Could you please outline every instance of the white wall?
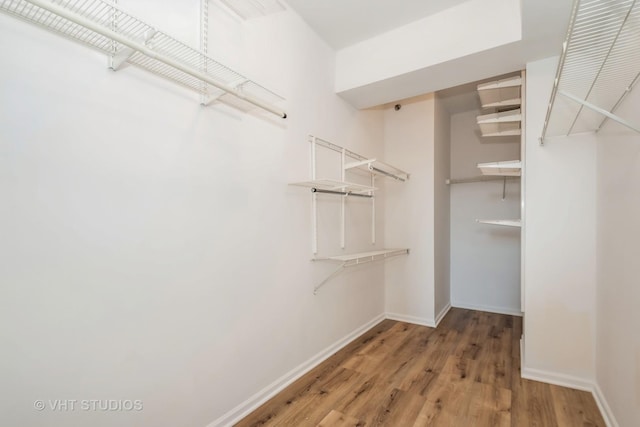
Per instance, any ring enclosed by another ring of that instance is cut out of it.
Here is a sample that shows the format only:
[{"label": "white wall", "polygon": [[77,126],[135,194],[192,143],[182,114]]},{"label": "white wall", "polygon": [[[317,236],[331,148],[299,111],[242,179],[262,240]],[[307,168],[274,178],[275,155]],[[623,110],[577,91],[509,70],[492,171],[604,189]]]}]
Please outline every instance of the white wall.
[{"label": "white wall", "polygon": [[435,98],[432,93],[418,98],[402,101],[402,108],[396,112],[392,104],[384,108],[384,157],[385,161],[411,173],[411,178],[405,183],[388,182],[385,186],[385,242],[387,247],[410,247],[410,254],[387,262],[385,269],[385,293],[386,311],[395,317],[420,323],[433,324],[434,320],[434,189],[434,108]]},{"label": "white wall", "polygon": [[594,134],[585,134],[568,137],[548,138],[544,147],[538,144],[556,69],[557,58],[549,58],[527,64],[526,94],[526,174],[525,285],[526,283],[524,332],[525,344],[523,375],[587,386],[595,380],[595,301],[596,279],[596,148]]},{"label": "white wall", "polygon": [[[636,258],[640,236],[640,200],[638,196],[640,189],[640,136],[612,121],[608,122],[597,135],[598,175],[598,277],[597,300],[597,382],[619,426],[631,426],[640,425],[640,334],[637,329],[640,324],[640,312],[637,305],[640,300],[640,266]],[[640,93],[636,88],[625,100],[617,112],[621,117],[637,121],[637,112],[640,108]]]},{"label": "white wall", "polygon": [[[291,119],[260,118],[224,107],[200,108],[198,96],[129,66],[115,73],[108,70],[103,55],[0,14],[0,196],[3,201],[0,211],[0,339],[3,344],[0,351],[0,425],[57,426],[205,426],[313,356],[384,312],[383,266],[354,270],[331,281],[314,297],[312,289],[329,268],[311,263],[310,192],[287,186],[287,182],[309,179],[309,132],[373,157],[382,153],[382,112],[355,110],[334,94],[334,54],[295,14],[288,12],[244,23],[228,17],[219,18],[212,34],[227,34],[227,49],[219,47],[211,53],[288,99],[284,105]],[[145,409],[139,413],[33,410],[34,399],[142,399]],[[369,236],[369,220],[349,216],[350,246],[357,250],[354,236]],[[321,233],[335,233],[335,215],[322,224]]]},{"label": "white wall", "polygon": [[[470,308],[503,313],[520,314],[520,229],[476,223],[476,219],[520,219],[520,179],[508,179],[505,200],[502,200],[503,180],[484,182],[451,184],[451,297],[453,306]],[[476,110],[454,114],[451,119],[451,178],[468,178],[482,175],[477,167],[477,163],[520,159],[520,137],[483,138],[480,134],[476,118],[481,112]]]},{"label": "white wall", "polygon": [[450,175],[451,164],[450,133],[451,129],[450,122],[450,115],[444,107],[442,100],[436,95],[434,105],[434,240],[434,272],[435,312],[436,320],[444,314],[446,309],[450,306],[451,298],[450,273],[450,189],[446,182]]}]

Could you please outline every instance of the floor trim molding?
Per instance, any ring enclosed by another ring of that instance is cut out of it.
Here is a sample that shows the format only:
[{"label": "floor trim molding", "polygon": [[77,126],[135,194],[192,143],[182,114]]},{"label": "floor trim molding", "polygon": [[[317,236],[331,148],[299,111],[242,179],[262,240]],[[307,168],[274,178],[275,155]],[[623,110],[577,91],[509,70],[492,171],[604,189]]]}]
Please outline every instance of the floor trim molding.
[{"label": "floor trim molding", "polygon": [[437,315],[435,321],[436,328],[438,324],[439,325],[442,320],[450,310],[452,307],[450,301]]},{"label": "floor trim molding", "polygon": [[525,367],[523,367],[521,374],[522,378],[575,389],[579,390],[592,392],[594,388],[593,382],[585,379],[568,375]]},{"label": "floor trim molding", "polygon": [[437,323],[432,319],[423,318],[419,317],[387,312],[385,315],[386,319],[409,323],[424,326],[435,328]]},{"label": "floor trim molding", "polygon": [[608,427],[620,427],[602,391],[596,381],[596,384],[594,385],[592,393],[598,407],[607,426]]},{"label": "floor trim molding", "polygon": [[463,303],[452,302],[452,307],[457,308],[472,310],[488,312],[492,313],[509,315],[522,317],[523,313],[519,310],[497,307],[480,305]]},{"label": "floor trim molding", "polygon": [[371,320],[301,364],[273,382],[222,416],[207,425],[207,427],[228,427],[238,422],[292,383],[327,359],[335,353],[378,324],[386,318],[385,314],[380,314]]}]

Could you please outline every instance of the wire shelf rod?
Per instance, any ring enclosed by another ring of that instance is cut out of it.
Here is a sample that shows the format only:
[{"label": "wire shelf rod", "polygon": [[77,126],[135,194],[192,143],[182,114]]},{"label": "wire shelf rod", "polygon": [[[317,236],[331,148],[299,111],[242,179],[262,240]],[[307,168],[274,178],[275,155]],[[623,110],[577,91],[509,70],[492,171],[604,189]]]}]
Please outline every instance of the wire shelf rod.
[{"label": "wire shelf rod", "polygon": [[205,73],[201,71],[203,61],[211,65],[216,64],[220,65],[219,69],[227,77],[239,75],[198,51],[158,31],[147,43],[139,43],[142,34],[152,27],[118,9],[115,5],[101,0],[66,1],[28,0],[5,0],[0,3],[0,11],[6,12],[12,15],[88,45],[111,55],[125,48],[132,49],[137,53],[128,58],[128,62],[140,66],[201,93],[203,82],[232,96],[231,100],[225,97],[225,101],[233,105],[231,101],[247,103],[284,118],[288,117],[285,112],[268,102],[253,95],[254,91],[270,94],[267,90],[251,81],[251,93],[242,88],[234,88],[216,78],[221,77],[210,72]]}]

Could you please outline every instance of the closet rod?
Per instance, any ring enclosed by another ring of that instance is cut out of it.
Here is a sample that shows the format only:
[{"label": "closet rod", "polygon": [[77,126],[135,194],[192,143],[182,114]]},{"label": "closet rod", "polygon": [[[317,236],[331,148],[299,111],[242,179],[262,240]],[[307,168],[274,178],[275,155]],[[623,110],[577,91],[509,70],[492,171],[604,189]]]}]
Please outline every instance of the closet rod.
[{"label": "closet rod", "polygon": [[336,194],[339,195],[353,196],[367,198],[373,198],[373,196],[371,195],[361,194],[350,192],[345,192],[330,190],[326,190],[315,188],[311,188],[311,192],[316,193]]},{"label": "closet rod", "polygon": [[455,179],[448,179],[444,182],[448,185],[456,184],[471,183],[477,182],[494,181],[506,179],[515,179],[521,177],[515,176],[480,176],[476,177],[465,178]]},{"label": "closet rod", "polygon": [[143,44],[131,40],[112,30],[95,23],[74,12],[68,10],[50,2],[41,0],[28,0],[28,2],[52,13],[91,30],[95,32],[122,44],[149,57],[172,67],[233,95],[234,96],[281,117],[286,118],[287,114],[271,105],[231,87],[213,80],[209,76],[175,61],[171,58],[162,54],[155,52],[147,47]]}]

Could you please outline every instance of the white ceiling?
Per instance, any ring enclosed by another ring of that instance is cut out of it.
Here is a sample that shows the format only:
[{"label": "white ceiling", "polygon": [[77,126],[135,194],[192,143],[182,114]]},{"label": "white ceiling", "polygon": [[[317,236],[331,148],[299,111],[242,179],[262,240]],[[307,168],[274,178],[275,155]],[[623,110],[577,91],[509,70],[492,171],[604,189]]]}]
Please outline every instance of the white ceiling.
[{"label": "white ceiling", "polygon": [[466,0],[288,0],[288,4],[331,46],[335,49],[340,49],[393,29],[407,24],[465,2]]}]

